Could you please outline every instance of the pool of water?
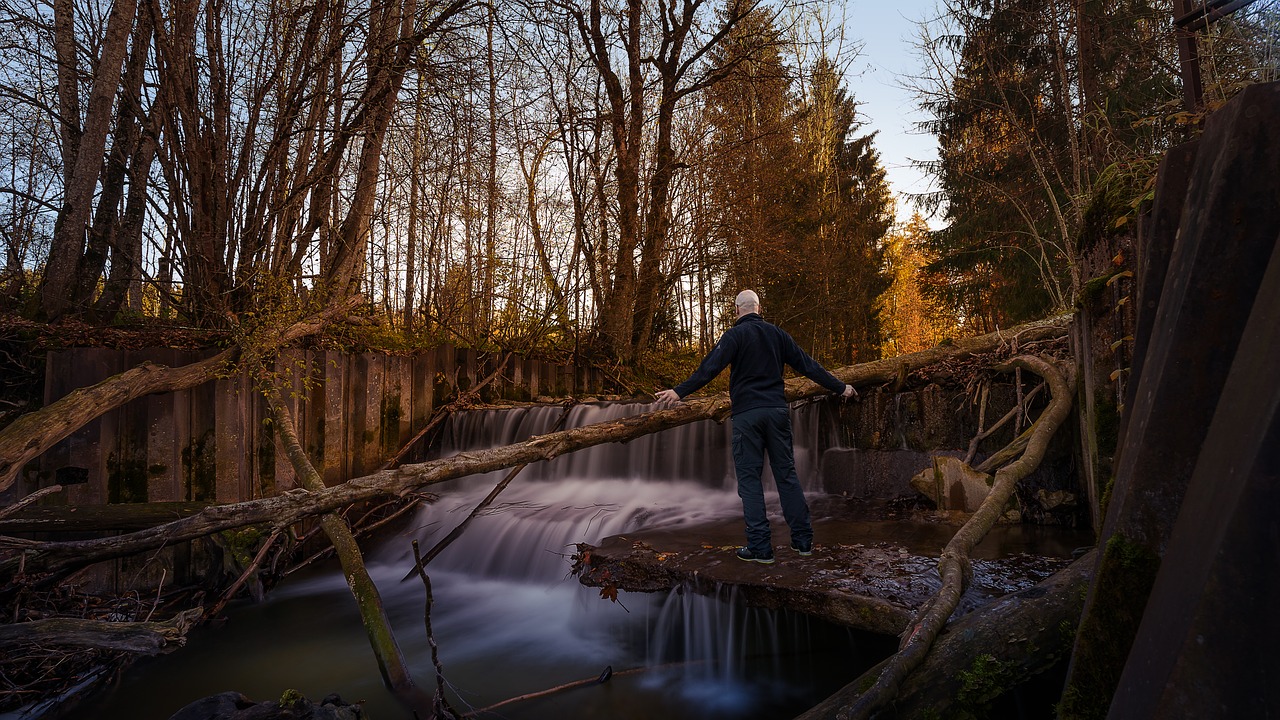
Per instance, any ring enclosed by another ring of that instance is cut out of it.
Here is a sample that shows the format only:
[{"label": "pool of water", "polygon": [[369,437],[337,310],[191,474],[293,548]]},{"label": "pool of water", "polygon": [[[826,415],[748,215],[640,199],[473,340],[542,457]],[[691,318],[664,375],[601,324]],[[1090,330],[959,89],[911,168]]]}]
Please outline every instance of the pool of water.
[{"label": "pool of water", "polygon": [[[570,546],[643,526],[693,524],[738,511],[736,497],[692,483],[649,483],[618,479],[513,485],[493,512],[481,517],[430,567],[435,605],[431,616],[452,704],[460,710],[479,709],[512,697],[599,675],[610,666],[616,675],[607,683],[501,708],[499,718],[775,718],[795,715],[829,694],[893,649],[893,640],[855,633],[802,615],[745,608],[726,590],[718,599],[686,594],[621,594],[615,604],[568,576]],[[262,603],[233,605],[223,622],[193,631],[186,648],[165,657],[144,659],[130,668],[114,688],[89,703],[100,718],[166,718],[191,700],[234,689],[256,700],[276,699],[289,688],[316,699],[337,691],[346,701],[364,701],[373,719],[408,716],[383,687],[351,595],[336,565],[287,580]],[[460,520],[489,486],[482,478],[463,481],[368,553],[370,572],[377,583],[403,651],[420,686],[434,683],[424,626],[425,590],[419,579],[400,580],[411,566],[411,539],[421,538],[425,548]]]}]

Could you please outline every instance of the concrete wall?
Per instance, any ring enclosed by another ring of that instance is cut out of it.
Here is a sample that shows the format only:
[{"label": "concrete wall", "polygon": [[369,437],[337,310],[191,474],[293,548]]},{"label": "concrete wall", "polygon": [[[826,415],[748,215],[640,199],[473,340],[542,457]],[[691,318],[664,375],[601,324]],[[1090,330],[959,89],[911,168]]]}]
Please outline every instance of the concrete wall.
[{"label": "concrete wall", "polygon": [[[73,505],[182,501],[232,502],[272,495],[297,486],[286,456],[277,449],[264,401],[249,376],[242,372],[187,391],[150,395],[104,414],[46,452],[23,473],[14,496],[18,497],[58,481],[68,489],[46,502]],[[287,399],[295,416],[299,436],[329,485],[376,470],[428,422],[432,412],[458,389],[468,389],[492,372],[503,357],[447,345],[410,355],[298,350],[281,355],[274,372],[293,388]],[[51,403],[74,389],[91,385],[147,360],[172,367],[198,361],[212,354],[160,348],[139,351],[81,348],[48,353],[45,402]],[[483,399],[526,400],[542,396],[600,393],[604,380],[598,370],[557,365],[512,354],[504,373],[482,391]]]},{"label": "concrete wall", "polygon": [[[823,491],[873,502],[894,500],[917,495],[908,482],[915,474],[931,466],[934,455],[963,457],[979,426],[981,402],[962,388],[931,384],[921,388],[896,393],[885,387],[863,388],[861,402],[832,404],[839,416],[823,419],[837,424],[839,444],[820,447],[819,475]],[[1017,485],[1016,498],[1023,520],[1030,523],[1089,527],[1087,499],[1081,486],[1070,427],[1056,434],[1040,467]],[[989,427],[1017,404],[1017,386],[1007,382],[991,382],[983,427]],[[1012,422],[978,444],[974,465],[1011,442],[1031,421],[1027,418],[1019,425]],[[1043,392],[1028,406],[1030,418],[1037,417],[1048,401]],[[1023,390],[1028,392],[1040,381],[1029,377]]]}]

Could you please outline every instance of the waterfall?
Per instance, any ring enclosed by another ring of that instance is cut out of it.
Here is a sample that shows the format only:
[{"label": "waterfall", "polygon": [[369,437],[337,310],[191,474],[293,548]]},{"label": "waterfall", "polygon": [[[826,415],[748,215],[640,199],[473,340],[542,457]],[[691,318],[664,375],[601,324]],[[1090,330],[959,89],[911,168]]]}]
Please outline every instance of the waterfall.
[{"label": "waterfall", "polygon": [[[564,571],[563,555],[574,542],[592,543],[637,529],[674,528],[741,516],[731,457],[730,425],[701,421],[624,443],[595,446],[527,467],[483,515],[432,566],[482,575],[523,579],[558,578]],[[438,457],[510,444],[552,431],[564,410],[557,407],[530,407],[510,410],[485,410],[455,414],[442,434]],[[504,470],[464,479],[448,487],[438,502],[422,507],[416,519],[424,549],[458,523],[508,471]],[[819,405],[803,404],[793,418],[797,471],[803,487],[812,492],[820,487],[817,468],[822,449],[834,441],[830,423],[822,424]],[[567,428],[614,420],[654,409],[650,404],[574,405],[565,424]],[[378,557],[391,562],[406,562],[407,554],[402,542],[399,551]],[[765,485],[771,487],[771,474],[766,467]],[[767,492],[772,510],[777,499]]]},{"label": "waterfall", "polygon": [[[491,652],[511,652],[509,647],[557,646],[559,652],[585,657],[598,654],[620,669],[630,663],[655,668],[641,684],[653,691],[680,695],[710,713],[740,718],[764,694],[786,693],[796,679],[777,665],[779,652],[794,652],[812,643],[807,618],[745,607],[730,589],[709,598],[676,589],[667,595],[621,594],[626,611],[593,597],[594,591],[566,586],[566,556],[577,542],[597,543],[605,538],[641,529],[677,528],[741,518],[731,458],[731,426],[702,421],[625,443],[593,447],[528,467],[429,569],[433,574],[448,573],[438,597],[454,592],[466,595],[458,609],[436,619],[436,627],[484,627],[494,615],[525,614],[529,619],[503,631],[505,638],[469,643],[479,663]],[[553,406],[457,413],[442,433],[438,456],[517,442],[552,431],[564,410]],[[438,501],[422,507],[412,525],[424,548],[446,535],[507,472],[500,471],[446,485]],[[822,421],[820,404],[800,405],[793,415],[797,469],[804,487],[818,486],[816,465],[822,449],[834,443],[834,429]],[[607,421],[654,409],[644,404],[577,405],[570,410],[566,428]],[[412,561],[403,538],[382,546],[377,561],[404,568]],[[769,682],[745,682],[746,672],[767,661]]]}]

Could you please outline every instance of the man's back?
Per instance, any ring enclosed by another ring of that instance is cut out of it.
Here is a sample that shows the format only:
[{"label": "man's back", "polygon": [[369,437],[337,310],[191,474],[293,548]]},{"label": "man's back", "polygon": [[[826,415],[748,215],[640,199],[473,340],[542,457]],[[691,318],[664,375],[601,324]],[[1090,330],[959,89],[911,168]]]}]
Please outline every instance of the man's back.
[{"label": "man's back", "polygon": [[682,398],[706,384],[727,366],[731,366],[730,391],[733,414],[760,407],[786,407],[785,390],[782,379],[785,364],[835,393],[843,392],[845,385],[831,375],[801,349],[783,329],[765,321],[758,313],[748,313],[739,318],[725,334],[691,377],[674,389]]}]

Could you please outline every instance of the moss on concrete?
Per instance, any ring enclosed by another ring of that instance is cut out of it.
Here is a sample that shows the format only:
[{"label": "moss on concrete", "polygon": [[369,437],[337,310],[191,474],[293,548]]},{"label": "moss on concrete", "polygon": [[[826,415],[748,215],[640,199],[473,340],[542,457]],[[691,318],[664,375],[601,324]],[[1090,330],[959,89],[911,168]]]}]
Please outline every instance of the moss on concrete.
[{"label": "moss on concrete", "polygon": [[1113,456],[1117,447],[1120,422],[1119,408],[1113,398],[1109,388],[1097,390],[1094,397],[1094,416],[1096,447],[1099,454]]},{"label": "moss on concrete", "polygon": [[181,451],[185,485],[187,493],[187,500],[196,501],[213,501],[216,497],[216,464],[214,440],[214,432],[212,428],[193,440]]},{"label": "moss on concrete", "polygon": [[1094,583],[1094,598],[1081,622],[1073,660],[1073,669],[1059,707],[1059,720],[1100,720],[1105,718],[1137,630],[1160,564],[1159,558],[1153,550],[1116,532],[1108,541]]},{"label": "moss on concrete", "polygon": [[108,503],[141,503],[147,501],[148,479],[148,469],[144,460],[136,448],[109,453],[106,463],[108,496]]},{"label": "moss on concrete", "polygon": [[1088,280],[1082,285],[1077,297],[1077,307],[1092,311],[1097,310],[1100,304],[1104,299],[1107,284],[1116,273],[1112,272]]}]

